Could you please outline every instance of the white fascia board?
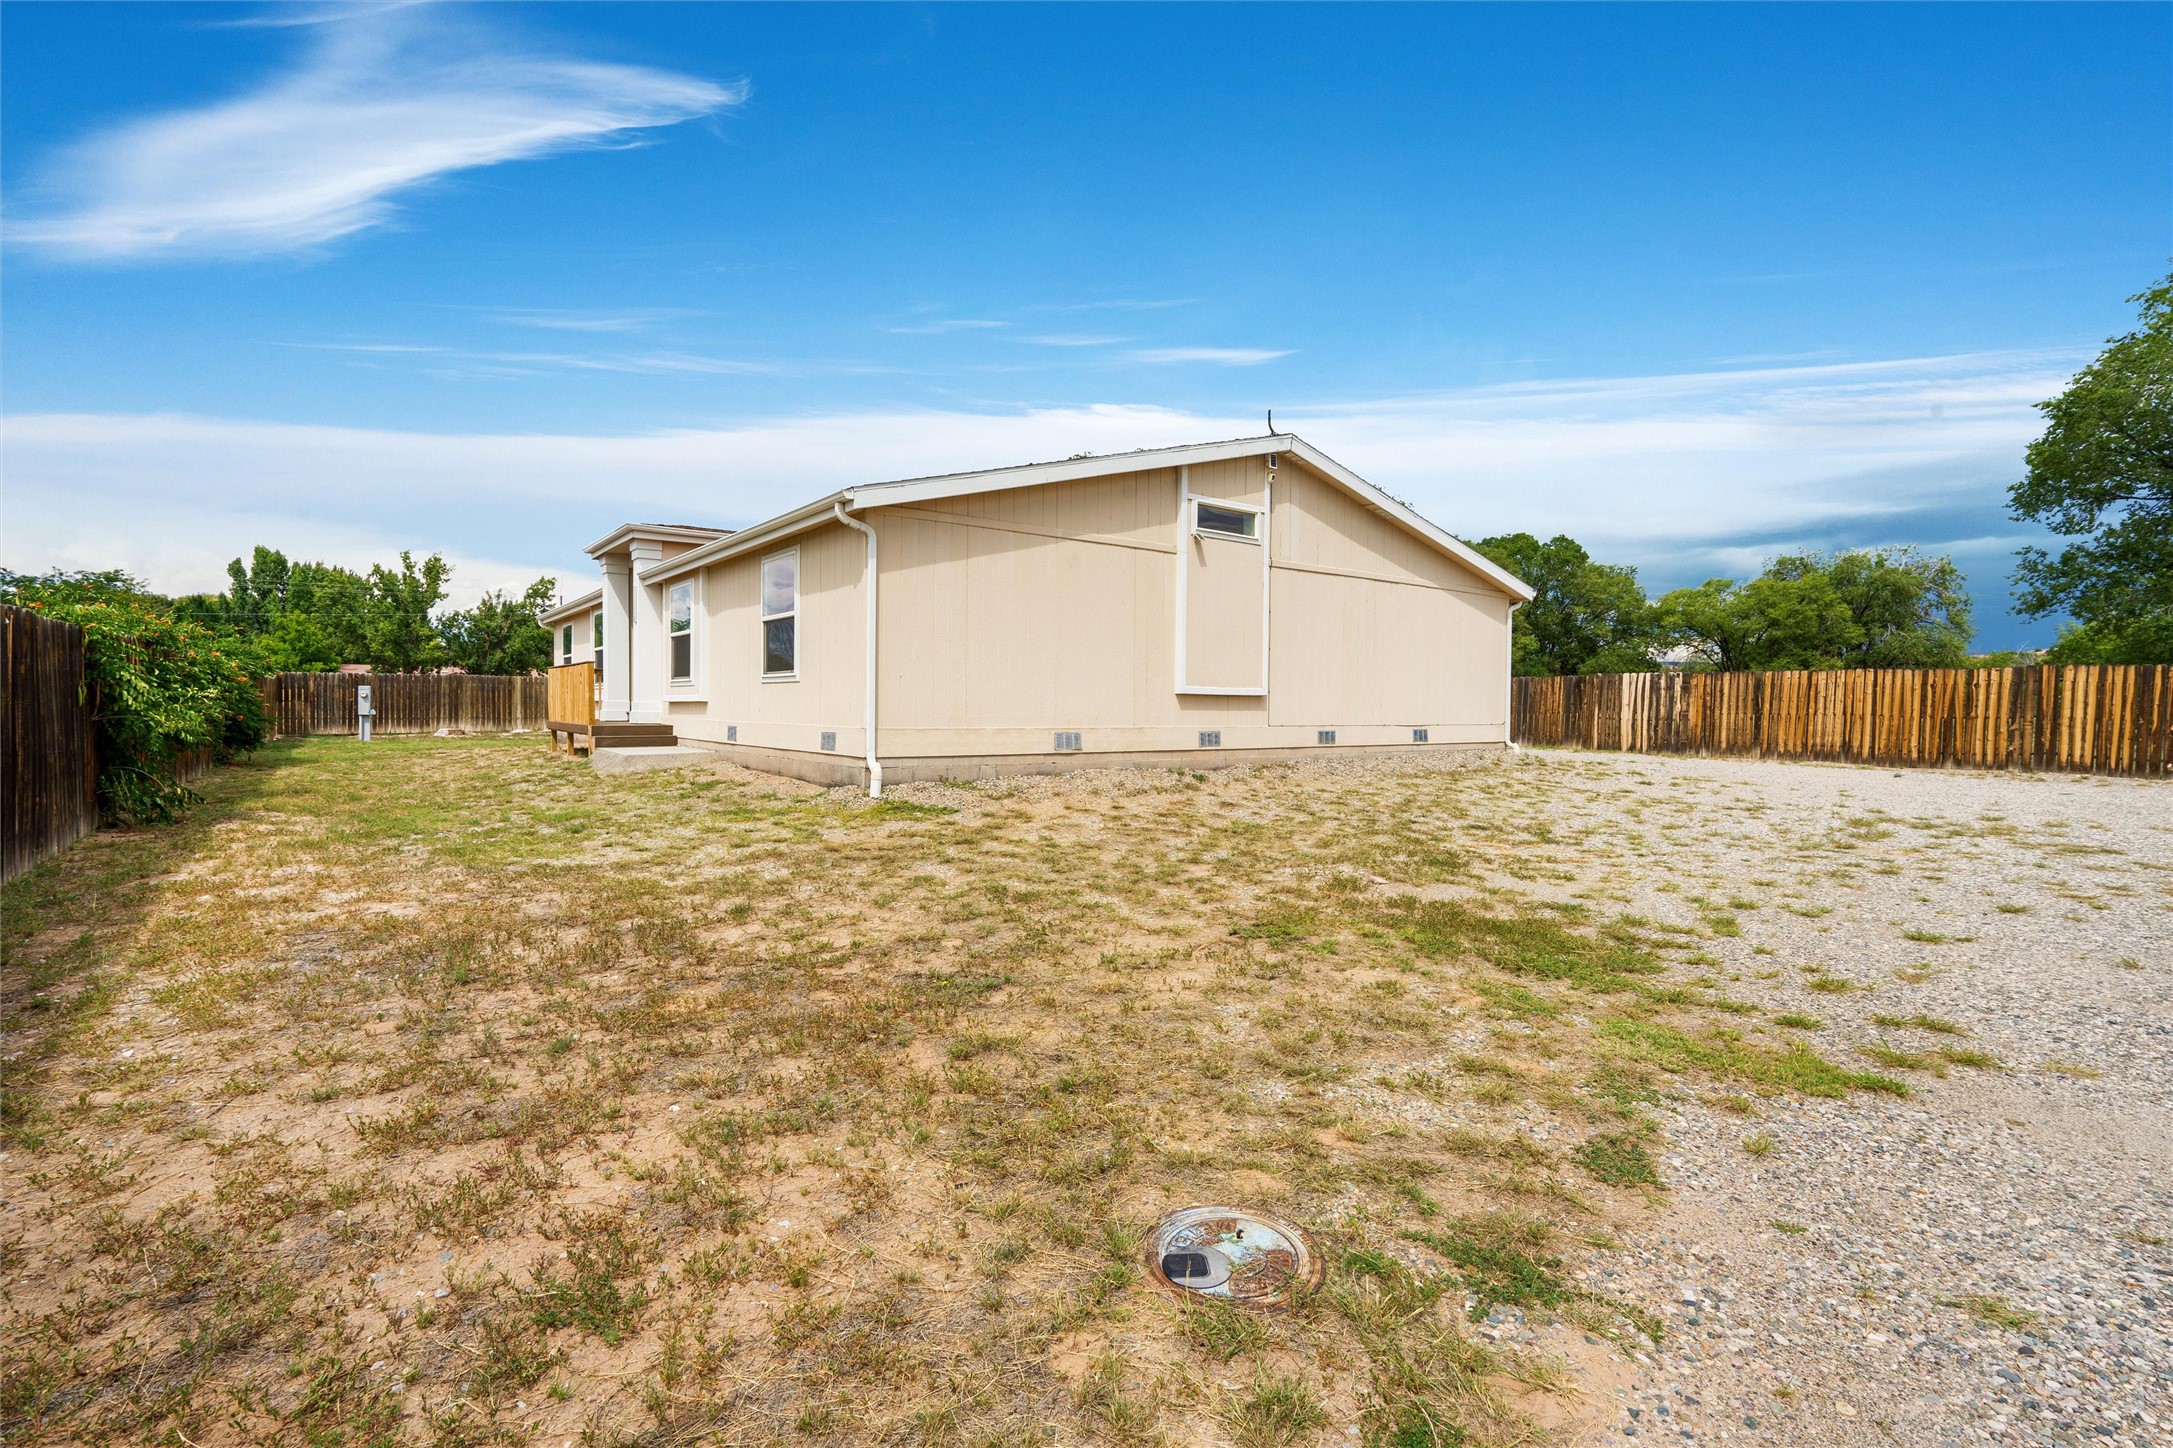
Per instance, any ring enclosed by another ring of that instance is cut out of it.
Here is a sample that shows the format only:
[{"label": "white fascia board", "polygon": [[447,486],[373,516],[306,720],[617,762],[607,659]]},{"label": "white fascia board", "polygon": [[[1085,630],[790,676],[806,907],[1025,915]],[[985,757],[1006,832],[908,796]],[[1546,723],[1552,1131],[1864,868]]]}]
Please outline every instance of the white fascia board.
[{"label": "white fascia board", "polygon": [[602,592],[600,588],[538,614],[539,623],[549,624],[576,617],[584,613],[593,611],[601,606]]},{"label": "white fascia board", "polygon": [[900,505],[1073,480],[1156,470],[1284,451],[1295,439],[1287,435],[1275,435],[1106,455],[1095,455],[1056,462],[866,485],[846,490],[849,508]]},{"label": "white fascia board", "polygon": [[1293,455],[1520,602],[1532,598],[1535,590],[1504,569],[1292,433],[1262,436],[876,484],[845,489],[746,529],[715,538],[640,573],[641,582],[652,584],[771,543],[831,519],[833,505],[842,501],[848,510],[912,504],[997,491],[1278,453]]},{"label": "white fascia board", "polygon": [[643,584],[657,584],[695,570],[771,544],[825,522],[834,522],[833,504],[845,500],[851,506],[846,493],[838,492],[756,525],[716,538],[642,571],[637,575]]},{"label": "white fascia board", "polygon": [[729,534],[729,530],[683,525],[651,525],[630,523],[621,525],[603,538],[588,546],[583,552],[592,557],[599,557],[634,540],[641,539],[697,543],[707,542]]},{"label": "white fascia board", "polygon": [[1374,486],[1301,439],[1291,437],[1287,450],[1422,538],[1469,567],[1519,602],[1531,600],[1536,590],[1499,565]]}]

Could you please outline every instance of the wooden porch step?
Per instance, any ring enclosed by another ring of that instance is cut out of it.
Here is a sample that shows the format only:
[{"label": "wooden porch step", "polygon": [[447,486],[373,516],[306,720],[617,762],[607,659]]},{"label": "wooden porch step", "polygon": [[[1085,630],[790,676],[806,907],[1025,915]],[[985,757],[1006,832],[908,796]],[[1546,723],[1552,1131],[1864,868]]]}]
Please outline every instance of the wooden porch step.
[{"label": "wooden porch step", "polygon": [[599,722],[590,725],[591,744],[596,748],[631,747],[669,747],[677,745],[676,735],[670,725],[661,723]]}]

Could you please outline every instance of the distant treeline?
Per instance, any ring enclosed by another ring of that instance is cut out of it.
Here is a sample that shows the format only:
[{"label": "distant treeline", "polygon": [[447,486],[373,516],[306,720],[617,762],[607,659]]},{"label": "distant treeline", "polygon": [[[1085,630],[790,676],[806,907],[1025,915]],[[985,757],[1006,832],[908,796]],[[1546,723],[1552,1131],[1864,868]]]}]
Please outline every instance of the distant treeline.
[{"label": "distant treeline", "polygon": [[1971,603],[1960,572],[1948,557],[1925,557],[1912,547],[1780,556],[1747,582],[1721,578],[1648,599],[1631,567],[1595,562],[1577,541],[1560,535],[1544,542],[1522,532],[1479,540],[1476,548],[1535,587],[1536,596],[1515,613],[1513,669],[1523,676],[1630,673],[1677,666],[1730,671],[1882,667],[1961,667],[1971,663]]},{"label": "distant treeline", "polygon": [[346,664],[366,664],[376,672],[414,672],[453,666],[478,674],[515,674],[548,668],[552,657],[550,634],[535,620],[553,599],[557,581],[540,577],[521,595],[490,591],[470,610],[441,610],[452,568],[435,552],[418,563],[404,550],[396,566],[374,565],[365,573],[323,563],[291,562],[277,550],[257,546],[246,566],[239,557],[230,563],[227,592],[181,596],[171,601],[176,617],[235,634],[254,643],[268,672],[328,671]]}]

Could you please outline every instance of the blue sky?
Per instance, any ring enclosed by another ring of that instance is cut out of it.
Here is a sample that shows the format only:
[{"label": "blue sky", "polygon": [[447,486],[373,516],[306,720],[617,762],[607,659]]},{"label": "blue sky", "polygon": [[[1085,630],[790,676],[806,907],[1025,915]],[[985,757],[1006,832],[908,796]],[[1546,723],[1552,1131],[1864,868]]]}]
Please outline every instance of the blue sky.
[{"label": "blue sky", "polygon": [[2041,400],[2133,317],[2125,299],[2165,273],[2173,250],[2173,9],[2165,6],[929,7],[642,5],[320,7],[12,3],[0,8],[0,103],[6,206],[2,560],[14,567],[129,565],[166,588],[215,587],[225,559],[259,541],[342,562],[443,550],[464,593],[549,572],[588,587],[580,546],[629,516],[741,524],[843,483],[1263,431],[1265,410],[1457,532],[1566,531],[1658,588],[1751,568],[1780,548],[1915,542],[1970,568],[1985,647],[2050,638],[2004,614],[2006,559],[2026,535],[2002,511]]}]

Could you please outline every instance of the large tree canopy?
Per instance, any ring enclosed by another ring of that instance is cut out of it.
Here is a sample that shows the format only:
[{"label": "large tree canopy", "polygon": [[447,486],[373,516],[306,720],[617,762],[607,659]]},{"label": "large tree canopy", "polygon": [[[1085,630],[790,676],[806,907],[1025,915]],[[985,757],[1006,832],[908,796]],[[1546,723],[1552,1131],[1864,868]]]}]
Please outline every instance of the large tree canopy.
[{"label": "large tree canopy", "polygon": [[1634,568],[1596,563],[1578,542],[1561,534],[1543,543],[1528,532],[1485,538],[1473,546],[1536,589],[1534,598],[1515,612],[1512,652],[1514,672],[1521,675],[1633,672],[1657,668],[1650,655],[1655,641],[1653,611],[1637,581]]},{"label": "large tree canopy", "polygon": [[1807,553],[1775,557],[1761,575],[1746,582],[1718,578],[1664,595],[1657,603],[1661,633],[1669,642],[1687,648],[1696,663],[1721,670],[1777,670],[1855,667],[1949,667],[1965,665],[1972,632],[1970,600],[1959,571],[1948,557],[1926,558],[1910,547],[1822,555]]},{"label": "large tree canopy", "polygon": [[2047,430],[2026,450],[2027,475],[2010,490],[2011,511],[2017,518],[2041,523],[2057,534],[2078,540],[2054,553],[2036,546],[2019,551],[2017,608],[2032,617],[2065,612],[2076,621],[2050,654],[2060,662],[2173,663],[2173,275],[2134,299],[2142,307],[2138,330],[2117,338],[2056,398],[2040,404]]},{"label": "large tree canopy", "polygon": [[536,580],[521,596],[489,591],[472,609],[449,613],[438,622],[451,661],[474,674],[516,674],[549,668],[553,655],[551,634],[538,623],[538,615],[552,604],[556,580],[547,577]]}]

